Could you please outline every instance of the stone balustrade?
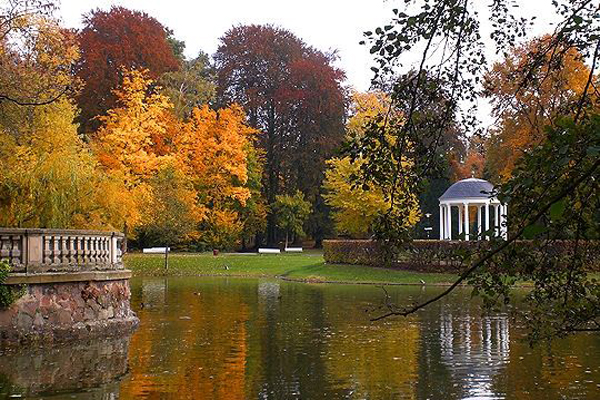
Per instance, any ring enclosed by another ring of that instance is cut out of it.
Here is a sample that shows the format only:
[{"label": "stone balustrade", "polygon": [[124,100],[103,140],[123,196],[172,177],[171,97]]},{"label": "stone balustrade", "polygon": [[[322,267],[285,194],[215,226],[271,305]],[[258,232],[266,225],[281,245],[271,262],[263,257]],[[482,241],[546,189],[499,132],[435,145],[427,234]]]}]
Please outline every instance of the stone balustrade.
[{"label": "stone balustrade", "polygon": [[124,268],[121,248],[124,237],[122,233],[82,230],[26,229],[0,228],[0,260],[9,262],[11,271],[2,284],[23,291],[19,298],[11,305],[0,309],[0,348],[29,342],[75,340],[97,337],[104,337],[129,332],[135,328],[139,321],[131,309],[129,282],[132,273]]},{"label": "stone balustrade", "polygon": [[74,272],[118,270],[123,269],[122,254],[121,248],[124,237],[122,233],[83,230],[31,229],[11,228],[0,228],[0,260],[9,262],[14,273],[25,273],[30,274],[52,272]]}]

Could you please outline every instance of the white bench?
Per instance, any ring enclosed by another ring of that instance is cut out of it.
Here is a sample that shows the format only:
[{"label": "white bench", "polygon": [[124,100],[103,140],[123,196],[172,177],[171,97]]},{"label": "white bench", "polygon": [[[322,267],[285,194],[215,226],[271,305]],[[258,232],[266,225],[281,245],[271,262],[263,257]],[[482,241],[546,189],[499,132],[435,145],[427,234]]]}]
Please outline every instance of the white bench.
[{"label": "white bench", "polygon": [[170,248],[164,247],[153,247],[149,248],[145,248],[141,251],[145,254],[166,254],[164,253],[168,250],[170,253]]},{"label": "white bench", "polygon": [[281,253],[280,249],[268,248],[259,248],[258,251],[259,254],[277,254]]},{"label": "white bench", "polygon": [[289,248],[285,248],[285,252],[295,252],[300,253],[298,252],[303,252],[303,248],[301,247],[287,247]]}]

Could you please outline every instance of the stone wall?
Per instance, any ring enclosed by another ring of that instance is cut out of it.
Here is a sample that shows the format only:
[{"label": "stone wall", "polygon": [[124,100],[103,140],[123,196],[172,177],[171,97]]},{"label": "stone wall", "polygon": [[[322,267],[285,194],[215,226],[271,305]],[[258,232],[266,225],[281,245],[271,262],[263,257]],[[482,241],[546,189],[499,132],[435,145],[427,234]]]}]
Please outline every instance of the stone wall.
[{"label": "stone wall", "polygon": [[59,282],[30,284],[26,286],[26,294],[7,310],[0,310],[0,343],[20,343],[58,341],[104,336],[118,335],[132,330],[138,325],[138,319],[130,307],[130,292],[128,278],[119,280]]}]

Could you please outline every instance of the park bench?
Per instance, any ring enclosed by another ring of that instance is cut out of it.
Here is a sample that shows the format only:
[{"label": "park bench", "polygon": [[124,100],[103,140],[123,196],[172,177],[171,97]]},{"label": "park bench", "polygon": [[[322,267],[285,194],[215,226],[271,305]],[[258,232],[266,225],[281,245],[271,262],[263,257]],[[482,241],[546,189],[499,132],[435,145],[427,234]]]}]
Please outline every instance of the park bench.
[{"label": "park bench", "polygon": [[259,248],[258,251],[259,254],[278,254],[281,252],[280,249],[270,248]]},{"label": "park bench", "polygon": [[143,248],[142,252],[145,254],[166,254],[164,253],[168,250],[170,253],[170,248],[164,247],[153,247],[149,248]]}]

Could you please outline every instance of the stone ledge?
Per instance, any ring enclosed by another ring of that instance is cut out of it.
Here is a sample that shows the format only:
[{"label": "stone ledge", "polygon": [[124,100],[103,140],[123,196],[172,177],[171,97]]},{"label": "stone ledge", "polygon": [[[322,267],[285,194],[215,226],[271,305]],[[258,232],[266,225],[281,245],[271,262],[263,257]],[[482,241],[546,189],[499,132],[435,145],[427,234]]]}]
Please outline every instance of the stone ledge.
[{"label": "stone ledge", "polygon": [[132,274],[130,270],[114,270],[110,271],[96,271],[76,272],[38,273],[33,274],[21,273],[10,273],[3,284],[11,285],[32,284],[62,283],[69,282],[100,281],[122,280],[131,278]]}]

